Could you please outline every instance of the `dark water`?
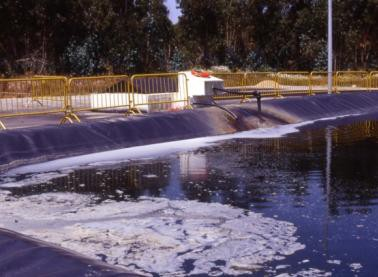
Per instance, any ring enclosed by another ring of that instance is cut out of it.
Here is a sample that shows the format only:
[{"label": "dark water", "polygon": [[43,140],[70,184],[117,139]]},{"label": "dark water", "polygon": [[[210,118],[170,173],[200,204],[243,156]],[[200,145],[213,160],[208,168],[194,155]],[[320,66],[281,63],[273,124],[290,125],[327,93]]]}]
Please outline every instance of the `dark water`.
[{"label": "dark water", "polygon": [[[99,200],[112,199],[123,201],[124,194],[133,197],[146,196],[165,197],[171,199],[185,199],[224,203],[262,213],[267,216],[291,222],[297,225],[299,240],[306,248],[280,262],[268,264],[258,275],[264,276],[264,271],[278,264],[288,264],[291,266],[278,272],[294,273],[306,268],[315,268],[332,272],[333,276],[377,276],[378,269],[378,115],[357,117],[318,123],[302,128],[301,132],[276,139],[248,139],[228,141],[212,147],[204,148],[191,152],[172,155],[164,158],[137,161],[95,169],[82,169],[44,184],[12,189],[13,194],[21,196],[56,191],[71,191],[97,195]],[[360,263],[363,267],[358,270],[350,269],[352,263]],[[332,264],[328,260],[340,260],[341,264]]]}]

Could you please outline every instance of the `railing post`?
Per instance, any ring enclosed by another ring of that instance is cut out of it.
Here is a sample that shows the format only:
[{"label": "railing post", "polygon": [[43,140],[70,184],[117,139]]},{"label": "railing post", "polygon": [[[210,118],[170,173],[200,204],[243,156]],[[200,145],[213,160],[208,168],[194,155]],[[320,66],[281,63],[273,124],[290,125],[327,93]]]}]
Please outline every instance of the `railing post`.
[{"label": "railing post", "polygon": [[276,72],[275,75],[275,83],[276,97],[278,98],[282,97],[281,96],[279,85],[279,72]]},{"label": "railing post", "polygon": [[192,109],[192,107],[190,101],[189,93],[188,88],[188,84],[189,80],[186,75],[185,73],[178,73],[178,78],[179,82],[178,87],[180,84],[180,74],[184,79],[184,89],[185,93],[184,94],[186,98],[186,107],[184,108],[188,109]]},{"label": "railing post", "polygon": [[65,76],[64,93],[64,102],[65,110],[67,113],[67,109],[70,105],[71,107],[70,94],[70,79],[67,79]]},{"label": "railing post", "polygon": [[309,75],[309,96],[312,96],[313,95],[312,88],[312,72],[310,72]]},{"label": "railing post", "polygon": [[245,72],[243,75],[243,86],[247,86],[247,74],[249,73]]},{"label": "railing post", "polygon": [[128,78],[127,86],[128,102],[129,107],[129,111],[132,111],[133,107],[133,104],[131,96],[132,91],[131,84],[131,78]]},{"label": "railing post", "polygon": [[375,80],[375,75],[377,75],[378,73],[377,71],[374,71],[370,72],[370,91],[373,92],[376,85],[374,84],[376,83]]},{"label": "railing post", "polygon": [[130,80],[131,94],[131,110],[133,110],[133,111],[137,109],[137,107],[135,105],[135,94],[134,81],[135,75],[133,75]]}]

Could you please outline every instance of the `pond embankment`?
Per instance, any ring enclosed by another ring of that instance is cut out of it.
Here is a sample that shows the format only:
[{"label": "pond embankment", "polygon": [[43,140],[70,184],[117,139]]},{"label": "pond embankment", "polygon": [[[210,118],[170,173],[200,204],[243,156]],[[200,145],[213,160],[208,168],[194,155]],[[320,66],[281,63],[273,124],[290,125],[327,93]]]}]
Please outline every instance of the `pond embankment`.
[{"label": "pond embankment", "polygon": [[4,171],[18,166],[62,158],[131,147],[201,137],[229,134],[241,131],[273,126],[354,114],[365,114],[376,111],[378,107],[378,93],[362,93],[364,92],[333,95],[302,96],[279,99],[267,99],[262,101],[262,112],[258,113],[255,101],[241,104],[230,103],[222,105],[237,116],[236,120],[228,113],[216,107],[210,107],[174,112],[165,112],[139,116],[105,119],[94,122],[59,126],[46,126],[3,131],[0,134],[0,170]]},{"label": "pond embankment", "polygon": [[0,229],[0,271],[3,276],[94,276],[103,276],[107,277],[124,276],[140,276],[140,275],[132,273],[120,268],[92,259],[83,256],[79,254],[36,239],[5,229]]}]

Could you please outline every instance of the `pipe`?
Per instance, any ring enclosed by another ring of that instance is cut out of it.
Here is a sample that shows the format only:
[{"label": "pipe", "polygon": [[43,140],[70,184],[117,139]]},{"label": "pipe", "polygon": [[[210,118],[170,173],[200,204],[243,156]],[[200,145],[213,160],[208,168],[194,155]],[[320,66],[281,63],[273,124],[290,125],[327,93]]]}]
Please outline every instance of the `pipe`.
[{"label": "pipe", "polygon": [[255,97],[257,101],[258,112],[261,113],[262,109],[261,100],[262,98],[261,93],[256,90],[254,91],[242,91],[244,92],[237,91],[233,91],[225,89],[217,88],[213,88],[213,90],[216,94],[217,91],[220,92],[234,94],[239,95],[243,95],[243,96],[247,95],[251,95]]},{"label": "pipe", "polygon": [[333,82],[333,22],[332,18],[333,14],[332,7],[332,0],[328,0],[328,94],[332,94]]}]

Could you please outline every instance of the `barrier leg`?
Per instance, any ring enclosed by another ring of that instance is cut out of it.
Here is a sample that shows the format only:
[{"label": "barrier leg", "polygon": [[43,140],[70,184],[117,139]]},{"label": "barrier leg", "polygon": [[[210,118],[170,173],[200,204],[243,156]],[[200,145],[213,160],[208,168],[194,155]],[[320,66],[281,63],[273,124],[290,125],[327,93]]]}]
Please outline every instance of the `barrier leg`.
[{"label": "barrier leg", "polygon": [[67,121],[72,124],[73,124],[73,121],[70,117],[66,116],[65,117],[64,116],[60,122],[60,125],[62,125],[66,123]]},{"label": "barrier leg", "polygon": [[240,102],[242,104],[248,102],[248,99],[246,95],[243,95],[243,96]]},{"label": "barrier leg", "polygon": [[138,115],[142,114],[141,110],[135,107],[130,109],[126,112],[126,116],[133,115]]},{"label": "barrier leg", "polygon": [[73,112],[69,114],[70,115],[68,116],[79,123],[81,123],[81,121],[79,117],[74,113]]},{"label": "barrier leg", "polygon": [[62,125],[66,123],[67,122],[71,123],[72,124],[73,124],[75,120],[76,122],[81,123],[81,120],[80,119],[76,114],[72,113],[70,114],[66,114],[62,119],[60,122],[60,125]]},{"label": "barrier leg", "polygon": [[76,122],[81,123],[81,121],[79,117],[75,114],[70,106],[69,105],[66,109],[65,114],[60,123],[60,125],[62,125],[66,123],[67,121],[72,124],[73,124],[75,120]]},{"label": "barrier leg", "polygon": [[0,130],[6,130],[5,124],[1,121],[0,122]]},{"label": "barrier leg", "polygon": [[280,99],[285,97],[281,94],[281,92],[280,88],[276,87],[275,90],[275,98],[279,98]]}]

